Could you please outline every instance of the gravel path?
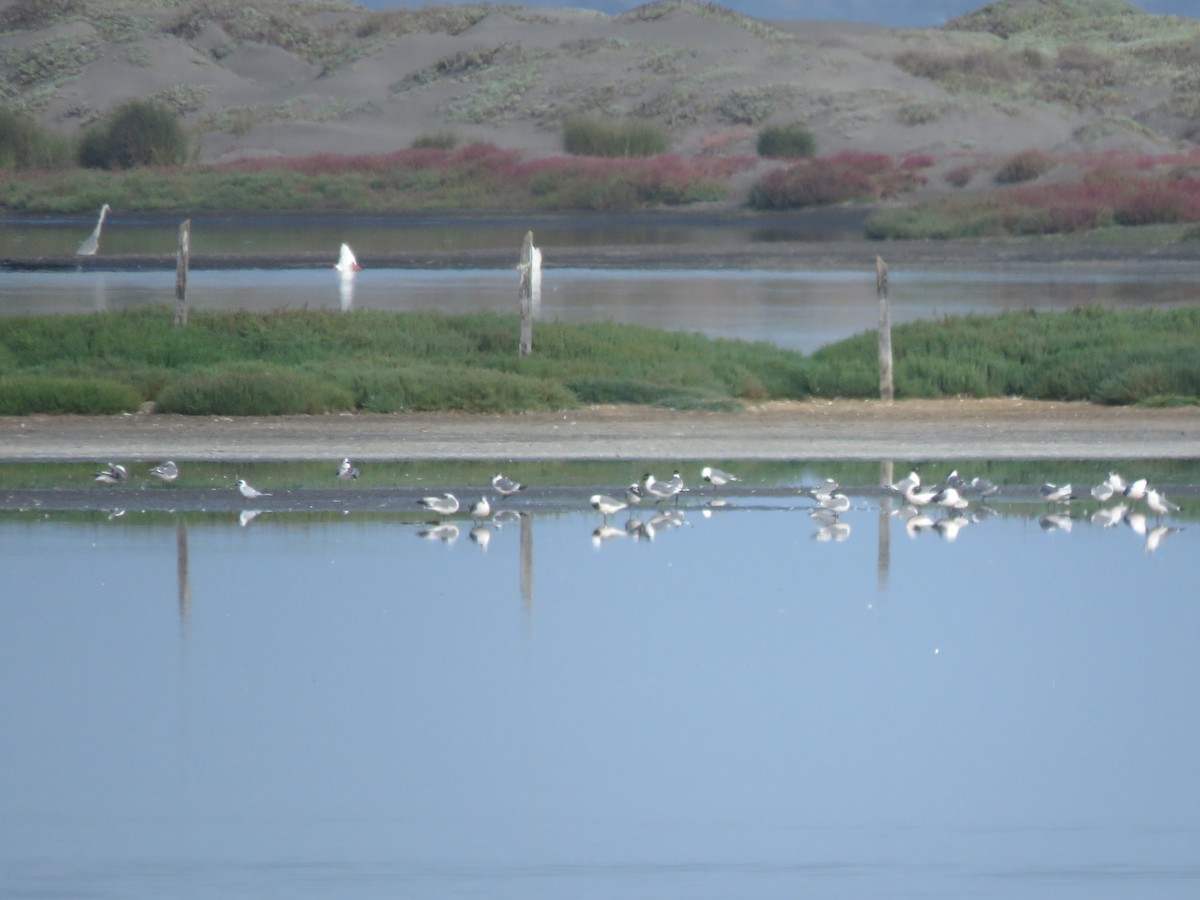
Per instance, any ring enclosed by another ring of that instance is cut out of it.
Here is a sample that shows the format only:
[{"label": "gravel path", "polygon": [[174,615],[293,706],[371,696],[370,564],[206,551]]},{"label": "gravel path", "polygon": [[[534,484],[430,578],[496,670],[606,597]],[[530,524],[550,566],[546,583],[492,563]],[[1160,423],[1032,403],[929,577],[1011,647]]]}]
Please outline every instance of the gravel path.
[{"label": "gravel path", "polygon": [[110,417],[44,416],[0,418],[0,453],[6,461],[120,461],[143,460],[274,461],[352,458],[363,461],[461,459],[498,460],[574,459],[759,460],[1079,459],[1200,458],[1200,408],[1145,409],[1003,399],[1005,400],[781,402],[729,413],[664,410],[640,407],[595,407],[567,412],[495,416],[478,414],[362,414],[245,418],[132,415]]}]

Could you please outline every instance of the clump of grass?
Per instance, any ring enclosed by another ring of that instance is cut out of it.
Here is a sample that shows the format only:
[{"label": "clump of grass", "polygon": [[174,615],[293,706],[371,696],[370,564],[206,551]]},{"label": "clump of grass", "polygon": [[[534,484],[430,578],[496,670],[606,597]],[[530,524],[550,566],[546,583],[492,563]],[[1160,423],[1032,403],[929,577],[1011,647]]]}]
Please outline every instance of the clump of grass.
[{"label": "clump of grass", "polygon": [[38,168],[61,168],[73,162],[74,148],[67,140],[49,132],[40,125],[35,118],[22,111],[4,108],[0,108],[0,169],[20,170]]},{"label": "clump of grass", "polygon": [[816,141],[814,135],[802,125],[795,123],[787,125],[778,125],[765,127],[758,133],[757,150],[760,156],[771,158],[796,158],[813,156],[816,151]]},{"label": "clump of grass", "polygon": [[136,410],[142,399],[132,387],[102,378],[73,378],[29,374],[0,377],[0,415],[10,416],[40,413],[63,414],[112,414]]},{"label": "clump of grass", "polygon": [[782,210],[853,201],[862,201],[892,196],[912,190],[924,182],[924,177],[915,168],[898,165],[890,156],[845,151],[830,157],[817,158],[783,169],[778,169],[766,174],[751,189],[749,203],[753,208]]},{"label": "clump of grass", "polygon": [[1032,181],[1051,169],[1054,165],[1054,161],[1045,151],[1035,150],[1026,150],[1009,157],[1002,162],[995,176],[995,180],[1001,184],[1009,184]]},{"label": "clump of grass", "polygon": [[192,415],[264,415],[313,414],[352,409],[354,404],[351,392],[346,388],[310,374],[257,363],[240,363],[216,367],[212,370],[183,375],[169,382],[157,396],[157,402],[162,412]]},{"label": "clump of grass", "polygon": [[[1034,399],[1130,404],[1170,397],[1200,403],[1200,360],[1195,353],[1194,336],[1200,326],[1200,307],[1174,310],[1120,312],[1091,307],[1065,313],[1014,312],[991,316],[964,316],[902,325],[892,329],[897,397],[998,396],[1020,395]],[[821,394],[836,396],[870,396],[862,389],[878,352],[873,332],[818,350],[812,357],[822,375]]]},{"label": "clump of grass", "polygon": [[586,117],[571,117],[563,123],[563,148],[566,153],[582,156],[613,157],[645,157],[663,154],[669,149],[670,139],[665,130],[651,122],[636,120],[605,120]]},{"label": "clump of grass", "polygon": [[137,166],[169,166],[185,162],[189,154],[190,141],[178,113],[159,101],[134,99],[121,104],[114,108],[104,122],[89,129],[80,140],[79,161],[84,167],[115,168],[127,169]]},{"label": "clump of grass", "polygon": [[460,138],[456,132],[449,130],[441,130],[421,135],[414,139],[410,145],[412,149],[419,150],[423,149],[452,150],[460,144]]}]

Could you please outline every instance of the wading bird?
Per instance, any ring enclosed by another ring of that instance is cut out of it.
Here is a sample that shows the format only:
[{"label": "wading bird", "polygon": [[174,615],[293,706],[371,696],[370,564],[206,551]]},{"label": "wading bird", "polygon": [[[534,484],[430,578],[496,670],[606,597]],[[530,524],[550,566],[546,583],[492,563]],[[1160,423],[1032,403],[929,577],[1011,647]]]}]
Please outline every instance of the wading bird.
[{"label": "wading bird", "polygon": [[85,256],[90,256],[95,255],[98,251],[102,228],[105,218],[110,209],[110,205],[106,203],[101,206],[98,220],[94,229],[90,236],[81,243],[76,251],[76,255]]},{"label": "wading bird", "polygon": [[362,269],[358,263],[355,256],[350,247],[347,243],[342,243],[340,247],[340,253],[338,262],[334,265],[334,269],[344,274],[351,273],[351,274]]},{"label": "wading bird", "polygon": [[236,486],[242,497],[249,499],[255,499],[261,497],[272,496],[268,493],[262,492],[248,484],[244,479],[240,479],[236,482]]},{"label": "wading bird", "polygon": [[177,479],[179,472],[175,461],[168,460],[149,469],[149,473],[167,483],[173,482]]},{"label": "wading bird", "polygon": [[127,471],[123,465],[110,463],[107,467],[95,473],[94,480],[105,484],[114,485],[123,483],[127,478]]}]

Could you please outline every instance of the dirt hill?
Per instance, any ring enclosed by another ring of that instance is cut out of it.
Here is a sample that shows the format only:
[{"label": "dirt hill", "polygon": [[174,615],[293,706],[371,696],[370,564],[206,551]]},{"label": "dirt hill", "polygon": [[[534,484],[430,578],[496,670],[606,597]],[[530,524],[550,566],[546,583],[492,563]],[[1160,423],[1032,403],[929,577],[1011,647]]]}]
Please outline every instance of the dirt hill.
[{"label": "dirt hill", "polygon": [[957,157],[1000,156],[1035,147],[1059,154],[1116,150],[1162,154],[1192,141],[1200,126],[1200,20],[1147,15],[1123,0],[1000,1],[938,29],[898,29],[845,23],[754,20],[709,3],[663,0],[614,17],[588,11],[489,5],[380,12],[329,0],[61,0],[0,0],[0,86],[6,103],[34,111],[50,127],[75,134],[126,98],[155,96],[179,110],[196,133],[202,161],[250,156],[385,152],[408,147],[415,138],[442,131],[546,156],[560,151],[564,116],[641,117],[667,126],[679,153],[753,154],[757,129],[766,124],[806,122],[823,154],[848,149],[933,156],[949,167]]}]

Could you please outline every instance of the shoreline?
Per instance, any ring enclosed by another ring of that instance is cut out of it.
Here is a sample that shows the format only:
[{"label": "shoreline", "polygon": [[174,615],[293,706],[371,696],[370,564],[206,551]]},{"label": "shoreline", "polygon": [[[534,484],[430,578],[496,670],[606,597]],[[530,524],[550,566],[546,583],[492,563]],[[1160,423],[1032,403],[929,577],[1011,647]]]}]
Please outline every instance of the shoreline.
[{"label": "shoreline", "polygon": [[0,418],[0,454],[9,462],[155,461],[167,458],[196,461],[294,461],[351,458],[357,461],[462,460],[827,460],[868,461],[951,459],[1200,459],[1200,406],[1152,409],[1014,399],[863,401],[854,400],[773,402],[735,412],[684,411],[632,406],[597,406],[562,412],[503,415],[455,413],[345,414],[269,417],[192,417],[155,414],[87,417],[42,415]]}]

